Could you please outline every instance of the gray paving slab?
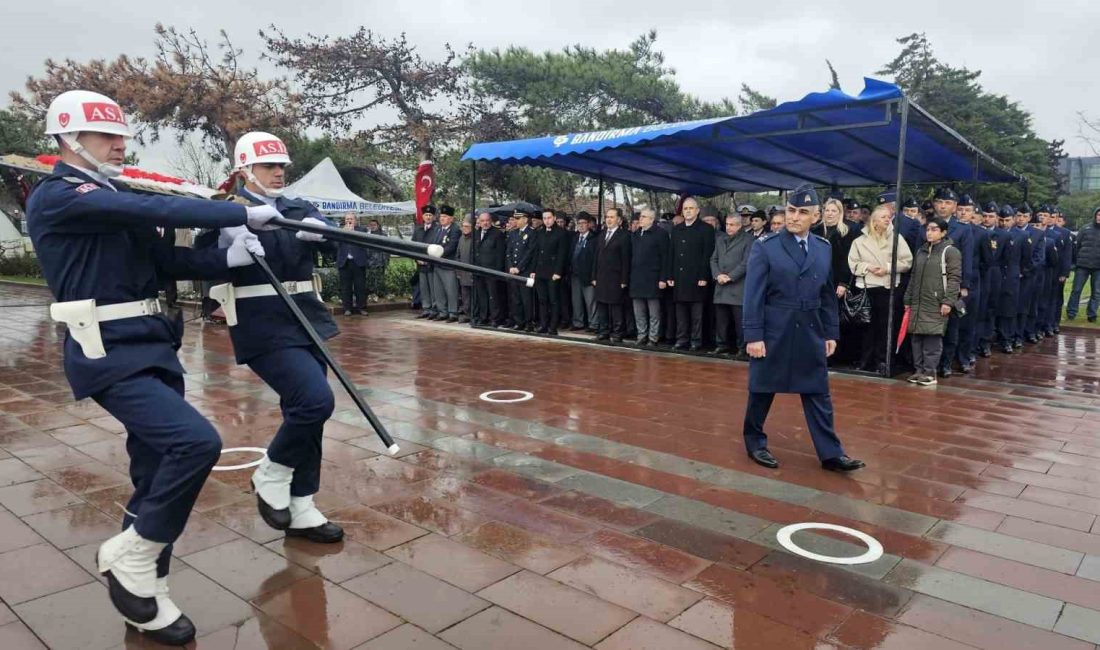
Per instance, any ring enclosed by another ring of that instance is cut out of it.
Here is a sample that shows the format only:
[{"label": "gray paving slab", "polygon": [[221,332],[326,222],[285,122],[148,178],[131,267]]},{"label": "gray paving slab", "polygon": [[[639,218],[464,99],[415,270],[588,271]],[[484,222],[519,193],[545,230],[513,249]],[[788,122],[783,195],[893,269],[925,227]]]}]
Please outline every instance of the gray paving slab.
[{"label": "gray paving slab", "polygon": [[1077,570],[1076,575],[1083,578],[1100,582],[1100,556],[1094,555],[1085,555],[1081,564]]},{"label": "gray paving slab", "polygon": [[739,513],[678,496],[670,495],[646,506],[644,510],[706,529],[744,539],[749,539],[769,526],[771,522],[750,515]]},{"label": "gray paving slab", "polygon": [[643,508],[661,499],[666,497],[666,493],[654,489],[613,478],[591,473],[583,473],[565,478],[557,482],[558,486],[568,489],[577,490],[621,504],[636,508]]},{"label": "gray paving slab", "polygon": [[1076,572],[1084,557],[1082,553],[972,527],[950,522],[940,522],[928,532],[926,537],[972,550],[1072,575]]},{"label": "gray paving slab", "polygon": [[1060,601],[940,568],[926,565],[910,560],[903,560],[900,564],[884,578],[884,582],[984,612],[1044,629],[1053,629],[1064,604]]},{"label": "gray paving slab", "polygon": [[514,452],[494,457],[490,462],[499,467],[532,478],[549,482],[555,482],[584,472],[582,470],[518,452]]},{"label": "gray paving slab", "polygon": [[451,436],[424,441],[424,445],[447,452],[477,460],[487,460],[509,453],[508,450],[463,438]]},{"label": "gray paving slab", "polygon": [[823,493],[805,504],[807,507],[856,520],[874,523],[885,528],[916,536],[922,536],[940,521],[933,517],[859,500],[841,495]]},{"label": "gray paving slab", "polygon": [[[791,538],[800,548],[817,554],[835,557],[852,557],[861,555],[867,550],[866,546],[856,542],[847,542],[808,531],[800,531]],[[856,565],[829,564],[831,566],[874,579],[879,580],[889,573],[902,559],[898,556],[884,553],[879,559],[869,563]],[[778,543],[777,536],[778,532],[786,524],[772,524],[749,539],[749,540],[787,554],[796,555]]]},{"label": "gray paving slab", "polygon": [[1092,610],[1072,604],[1067,604],[1054,628],[1055,632],[1092,643],[1100,644],[1100,611]]}]

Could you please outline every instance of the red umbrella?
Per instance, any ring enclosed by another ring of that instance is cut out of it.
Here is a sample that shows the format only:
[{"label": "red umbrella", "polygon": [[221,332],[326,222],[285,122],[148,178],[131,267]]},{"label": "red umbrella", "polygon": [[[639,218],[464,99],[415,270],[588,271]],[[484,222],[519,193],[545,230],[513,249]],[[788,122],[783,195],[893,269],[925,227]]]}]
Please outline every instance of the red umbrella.
[{"label": "red umbrella", "polygon": [[911,307],[905,307],[899,330],[897,346],[895,353],[899,352],[902,344],[906,336],[909,324],[911,313]]}]

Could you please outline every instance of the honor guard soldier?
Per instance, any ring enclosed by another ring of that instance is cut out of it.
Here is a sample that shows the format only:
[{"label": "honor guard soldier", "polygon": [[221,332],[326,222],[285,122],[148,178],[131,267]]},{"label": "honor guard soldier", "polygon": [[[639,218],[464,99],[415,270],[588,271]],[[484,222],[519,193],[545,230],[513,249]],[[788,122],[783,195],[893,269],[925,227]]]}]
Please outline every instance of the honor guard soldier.
[{"label": "honor guard soldier", "polygon": [[[97,550],[97,569],[106,576],[110,600],[129,626],[164,644],[183,645],[195,637],[195,627],[170,599],[167,579],[172,546],[183,530],[196,499],[221,450],[221,440],[215,428],[184,399],[184,371],[176,355],[181,343],[182,319],[163,314],[156,295],[165,280],[178,278],[219,279],[228,275],[229,268],[253,264],[250,253],[263,254],[257,238],[243,227],[247,224],[259,228],[279,213],[267,206],[247,207],[189,198],[137,194],[110,179],[120,175],[130,131],[120,106],[106,96],[78,89],[60,94],[48,107],[45,133],[56,137],[62,159],[32,193],[27,206],[27,226],[55,302],[49,310],[53,319],[69,325],[64,344],[64,371],[76,399],[91,398],[125,426],[133,493],[124,512],[123,532],[105,541]],[[226,250],[201,251],[174,247],[174,238],[160,236],[157,229],[241,227]]]},{"label": "honor guard soldier", "polygon": [[796,393],[800,395],[805,416],[817,455],[824,469],[846,472],[864,467],[864,462],[847,457],[835,432],[833,408],[829,391],[826,359],[835,351],[839,330],[837,302],[831,276],[831,252],[828,240],[809,233],[809,228],[820,214],[819,200],[814,187],[804,187],[789,193],[785,230],[761,237],[753,243],[747,265],[743,312],[744,334],[750,359],[749,392],[744,424],[745,448],[753,462],[768,468],[778,468],[778,460],[769,452],[763,427],[776,393]]},{"label": "honor guard soldier", "polygon": [[[329,522],[314,504],[313,496],[319,489],[322,455],[323,426],[334,410],[334,397],[326,378],[327,365],[303,328],[259,267],[233,270],[231,283],[212,288],[211,295],[222,304],[238,364],[246,364],[279,395],[283,422],[268,445],[267,454],[251,478],[261,518],[272,528],[319,543],[334,543],[343,539],[343,529]],[[286,167],[292,162],[283,141],[267,132],[251,132],[238,139],[233,157],[244,184],[232,200],[255,206],[271,206],[285,218],[315,225],[330,225],[309,201],[282,197]],[[269,266],[322,339],[329,339],[338,333],[337,325],[313,285],[314,258],[318,248],[334,254],[335,246],[317,234],[279,229],[259,234]]]},{"label": "honor guard soldier", "polygon": [[996,318],[1003,277],[1002,255],[1007,246],[1009,235],[1007,231],[999,227],[997,211],[998,207],[995,202],[989,201],[982,206],[981,227],[986,234],[986,244],[979,257],[984,257],[984,269],[982,283],[982,298],[979,305],[979,319],[977,350],[979,355],[985,358],[990,357],[996,329]]},{"label": "honor guard soldier", "polygon": [[1037,343],[1038,339],[1034,337],[1035,313],[1034,308],[1045,262],[1045,247],[1041,233],[1032,224],[1032,211],[1028,203],[1024,202],[1017,210],[1015,219],[1017,228],[1023,234],[1024,247],[1021,254],[1021,269],[1022,273],[1020,297],[1017,307],[1017,325],[1015,347],[1020,348],[1024,342]]}]

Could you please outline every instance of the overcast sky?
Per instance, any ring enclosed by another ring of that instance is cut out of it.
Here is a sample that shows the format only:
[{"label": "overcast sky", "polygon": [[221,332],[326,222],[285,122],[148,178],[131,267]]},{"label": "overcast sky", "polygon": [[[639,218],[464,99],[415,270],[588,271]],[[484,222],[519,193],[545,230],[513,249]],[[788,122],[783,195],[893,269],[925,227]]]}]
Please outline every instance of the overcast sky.
[{"label": "overcast sky", "polygon": [[[202,0],[174,2],[103,0],[83,3],[37,0],[6,11],[0,23],[0,87],[4,92],[0,105],[7,105],[7,92],[22,89],[27,75],[41,75],[45,58],[80,60],[152,55],[153,27],[157,21],[180,28],[194,27],[213,41],[224,27],[249,61],[257,64],[261,43],[256,30],[273,23],[290,35],[351,33],[361,24],[390,37],[404,31],[426,56],[440,54],[442,42],[486,48],[522,44],[537,51],[555,50],[574,43],[606,48],[623,47],[650,28],[658,29],[658,44],[684,90],[706,99],[736,96],[742,81],[785,102],[825,88],[829,80],[824,58],[833,61],[845,92],[859,93],[863,76],[871,76],[900,51],[895,38],[917,31],[927,32],[941,60],[983,71],[980,81],[988,91],[1009,95],[1032,114],[1040,137],[1067,139],[1066,149],[1073,155],[1091,155],[1087,145],[1077,139],[1077,111],[1100,117],[1100,59],[1094,36],[1100,20],[1100,3],[1087,0],[1051,0],[1044,4],[1014,0],[839,1],[645,0],[606,2],[595,0],[555,0],[551,2],[428,0],[413,2],[267,0],[263,3]],[[169,144],[139,150],[143,167],[168,171]]]}]

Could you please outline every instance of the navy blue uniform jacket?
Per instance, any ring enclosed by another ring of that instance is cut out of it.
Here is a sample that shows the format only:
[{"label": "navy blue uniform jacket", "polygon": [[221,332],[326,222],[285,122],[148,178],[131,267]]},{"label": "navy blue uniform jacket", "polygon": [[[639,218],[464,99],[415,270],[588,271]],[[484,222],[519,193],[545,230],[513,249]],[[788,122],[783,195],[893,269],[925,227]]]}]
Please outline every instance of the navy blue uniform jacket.
[{"label": "navy blue uniform jacket", "polygon": [[[313,344],[293,314],[278,295],[243,299],[236,302],[238,325],[229,328],[237,362],[243,364],[256,357],[273,350],[290,347],[306,347]],[[314,266],[314,255],[317,249],[332,253],[336,246],[331,242],[307,242],[297,239],[295,231],[287,229],[265,230],[257,233],[265,252],[265,260],[280,281],[299,281],[312,282]],[[338,334],[338,328],[328,309],[313,292],[294,294],[292,297],[323,340],[327,340]],[[304,200],[280,198],[275,201],[275,207],[285,218],[299,221],[308,216],[327,222],[312,204]],[[231,269],[230,274],[234,286],[269,285],[268,280],[262,269],[255,265]],[[263,203],[242,189],[238,197],[256,205]]]},{"label": "navy blue uniform jacket", "polygon": [[831,276],[831,247],[827,240],[812,234],[807,239],[807,254],[803,255],[795,237],[785,230],[758,238],[750,249],[746,275],[743,314],[744,336],[748,343],[763,341],[766,347],[766,357],[750,361],[749,392],[823,394],[828,390],[825,341],[839,339],[838,309]]},{"label": "navy blue uniform jacket", "polygon": [[[369,254],[368,250],[362,247],[339,241],[336,245],[336,266],[341,269],[348,264],[352,264],[357,267],[362,268],[366,268],[368,263]],[[363,227],[354,227],[355,232],[368,232]]]},{"label": "navy blue uniform jacket", "polygon": [[[174,237],[160,236],[156,228],[218,228],[245,225],[247,213],[242,205],[188,198],[134,194],[123,185],[111,183],[117,192],[95,181],[81,171],[65,163],[57,163],[52,174],[37,185],[27,204],[28,229],[48,284],[57,301],[95,299],[100,306],[157,297],[162,282],[172,278],[215,279],[227,277],[226,250],[201,251],[174,246]],[[114,320],[99,325],[107,356],[89,360],[76,342],[67,335],[64,345],[64,370],[76,399],[86,398],[127,377],[153,367],[181,376],[184,371],[176,356],[182,334],[182,320],[161,315]]]}]

